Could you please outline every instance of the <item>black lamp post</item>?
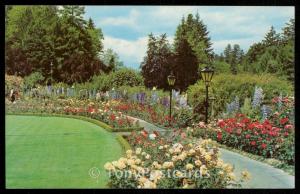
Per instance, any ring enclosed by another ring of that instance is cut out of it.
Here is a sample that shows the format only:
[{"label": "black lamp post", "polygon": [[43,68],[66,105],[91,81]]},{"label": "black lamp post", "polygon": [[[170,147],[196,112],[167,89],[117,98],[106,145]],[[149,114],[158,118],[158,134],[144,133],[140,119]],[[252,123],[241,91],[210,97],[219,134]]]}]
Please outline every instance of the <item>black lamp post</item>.
[{"label": "black lamp post", "polygon": [[208,121],[208,104],[209,106],[208,101],[208,89],[210,82],[212,79],[214,72],[214,70],[207,66],[205,68],[201,70],[201,75],[202,79],[205,83],[206,89],[206,99],[205,106],[206,104],[205,118],[205,122],[207,125]]},{"label": "black lamp post", "polygon": [[175,83],[175,79],[176,81],[174,74],[173,76],[173,72],[171,72],[171,74],[167,77],[169,86],[170,86],[170,104],[169,108],[170,106],[169,115],[169,125],[170,127],[171,115],[172,115],[171,112],[172,98],[172,85],[173,87]]},{"label": "black lamp post", "polygon": [[51,67],[51,84],[52,86],[53,78],[53,71],[52,66],[53,68],[53,65],[52,61],[50,65]]}]

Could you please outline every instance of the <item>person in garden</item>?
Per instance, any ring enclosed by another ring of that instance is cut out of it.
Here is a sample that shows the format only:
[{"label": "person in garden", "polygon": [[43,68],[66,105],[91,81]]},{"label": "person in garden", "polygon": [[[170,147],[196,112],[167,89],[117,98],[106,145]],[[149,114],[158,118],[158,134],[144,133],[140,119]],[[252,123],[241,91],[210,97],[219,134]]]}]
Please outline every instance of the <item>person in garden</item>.
[{"label": "person in garden", "polygon": [[16,98],[16,93],[13,87],[10,92],[10,99],[12,103],[14,103]]}]

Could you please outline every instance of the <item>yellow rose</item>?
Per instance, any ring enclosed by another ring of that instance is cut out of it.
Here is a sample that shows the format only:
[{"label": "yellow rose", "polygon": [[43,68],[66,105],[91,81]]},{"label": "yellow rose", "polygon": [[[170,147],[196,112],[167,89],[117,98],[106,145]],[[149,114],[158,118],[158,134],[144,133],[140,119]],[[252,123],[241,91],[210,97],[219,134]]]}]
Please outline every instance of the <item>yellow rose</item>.
[{"label": "yellow rose", "polygon": [[202,162],[200,160],[196,160],[195,163],[196,166],[201,166]]},{"label": "yellow rose", "polygon": [[163,146],[159,146],[159,148],[160,150],[164,148]]},{"label": "yellow rose", "polygon": [[177,156],[172,156],[172,161],[175,162],[179,159],[178,158]]},{"label": "yellow rose", "polygon": [[179,178],[183,177],[183,173],[179,171],[176,171],[175,175],[177,175],[175,176]]},{"label": "yellow rose", "polygon": [[190,156],[195,154],[195,150],[194,149],[190,149],[188,153],[189,157]]},{"label": "yellow rose", "polygon": [[113,161],[112,164],[113,165],[116,167],[118,166],[118,162],[117,161]]},{"label": "yellow rose", "polygon": [[149,180],[145,177],[140,177],[138,180],[139,183],[142,184],[143,184],[147,181]]},{"label": "yellow rose", "polygon": [[211,161],[211,156],[208,154],[205,155],[205,160],[207,161]]},{"label": "yellow rose", "polygon": [[201,175],[206,175],[207,173],[207,167],[204,165],[203,164],[200,168],[200,171]]},{"label": "yellow rose", "polygon": [[109,171],[114,170],[115,170],[115,167],[111,164],[113,163],[107,162],[104,166],[105,169]]},{"label": "yellow rose", "polygon": [[188,170],[192,170],[194,166],[192,164],[188,163],[186,166],[187,171]]},{"label": "yellow rose", "polygon": [[171,148],[167,151],[169,151],[169,153],[173,154],[174,153],[174,149],[172,148]]},{"label": "yellow rose", "polygon": [[136,151],[134,152],[138,155],[141,154],[142,149],[140,148],[136,148]]},{"label": "yellow rose", "polygon": [[151,156],[148,154],[144,157],[147,159],[150,159]]},{"label": "yellow rose", "polygon": [[164,147],[165,149],[169,147],[169,145],[164,145]]},{"label": "yellow rose", "polygon": [[170,168],[174,167],[174,166],[173,162],[164,162],[163,164],[163,168]]},{"label": "yellow rose", "polygon": [[222,170],[217,173],[221,176],[225,175],[224,174],[224,170],[223,172]]},{"label": "yellow rose", "polygon": [[156,184],[151,181],[148,180],[144,183],[143,188],[156,188]]},{"label": "yellow rose", "polygon": [[249,172],[245,170],[246,171],[242,171],[241,175],[242,173],[242,179],[246,181],[250,180],[251,178],[251,176]]},{"label": "yellow rose", "polygon": [[127,162],[128,165],[132,165],[136,162],[134,160],[130,159],[128,159]]},{"label": "yellow rose", "polygon": [[229,173],[228,176],[229,179],[233,181],[237,178],[235,176],[234,173]]},{"label": "yellow rose", "polygon": [[132,150],[127,150],[126,153],[127,155],[131,155],[133,153]]},{"label": "yellow rose", "polygon": [[121,170],[125,168],[126,168],[126,164],[123,162],[118,161],[117,165],[117,169],[118,168]]},{"label": "yellow rose", "polygon": [[139,158],[135,160],[136,165],[137,164],[140,164],[141,162],[141,160]]}]

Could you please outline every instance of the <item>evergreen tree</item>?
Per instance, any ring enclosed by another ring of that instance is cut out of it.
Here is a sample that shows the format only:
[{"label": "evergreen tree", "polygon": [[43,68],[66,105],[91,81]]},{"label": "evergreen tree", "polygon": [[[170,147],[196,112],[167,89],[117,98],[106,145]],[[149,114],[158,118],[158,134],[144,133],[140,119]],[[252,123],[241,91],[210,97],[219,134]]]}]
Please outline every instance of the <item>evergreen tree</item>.
[{"label": "evergreen tree", "polygon": [[280,38],[279,34],[277,34],[273,26],[272,25],[270,31],[266,34],[264,40],[262,42],[266,47],[271,46],[277,46],[280,40]]},{"label": "evergreen tree", "polygon": [[159,37],[155,37],[152,33],[150,34],[149,34],[147,50],[147,54],[144,58],[143,62],[141,64],[141,71],[142,75],[144,78],[144,82],[145,86],[151,88],[155,86],[156,87],[166,89],[168,88],[167,77],[169,74],[171,69],[172,59],[172,54],[170,46],[168,42],[166,34],[163,34]]},{"label": "evergreen tree", "polygon": [[231,64],[232,60],[232,53],[231,44],[228,44],[225,48],[223,54],[224,52],[224,56],[225,62],[227,62],[229,64]]},{"label": "evergreen tree", "polygon": [[188,42],[185,38],[179,39],[178,44],[178,45],[175,51],[174,62],[174,66],[172,69],[176,78],[175,87],[179,89],[181,90],[179,91],[185,91],[189,85],[191,85],[195,83],[199,77],[198,70],[198,60],[192,48]]}]

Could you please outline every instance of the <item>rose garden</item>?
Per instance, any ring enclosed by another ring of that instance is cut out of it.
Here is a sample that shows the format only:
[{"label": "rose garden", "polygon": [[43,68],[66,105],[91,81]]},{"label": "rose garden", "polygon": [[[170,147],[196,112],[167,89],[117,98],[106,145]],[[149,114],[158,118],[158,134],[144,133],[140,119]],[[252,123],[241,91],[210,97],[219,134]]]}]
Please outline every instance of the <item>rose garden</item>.
[{"label": "rose garden", "polygon": [[[6,118],[5,136],[6,188],[124,188],[179,189],[270,188],[294,188],[295,142],[294,88],[293,77],[280,75],[286,73],[263,70],[256,72],[238,67],[248,63],[254,52],[250,50],[233,71],[231,63],[222,61],[216,56],[211,60],[201,61],[197,54],[200,47],[196,49],[194,59],[191,55],[194,48],[192,44],[190,54],[187,50],[192,32],[187,40],[179,40],[175,44],[175,53],[163,54],[166,45],[164,36],[156,38],[149,34],[147,55],[141,65],[141,72],[111,63],[96,66],[102,61],[91,61],[83,55],[80,59],[75,58],[58,59],[33,59],[16,66],[23,55],[30,59],[31,55],[22,53],[12,46],[18,32],[11,30],[6,38],[8,46],[6,56],[8,69],[5,75],[5,104]],[[8,13],[10,25],[16,25],[18,20],[23,20],[14,13],[23,13],[21,8],[14,6]],[[187,21],[180,24],[176,33],[180,37],[181,31],[190,20],[198,24],[200,20],[187,17]],[[93,43],[96,29],[86,27]],[[152,52],[151,44],[157,44],[161,52]],[[94,65],[91,69],[80,65],[87,61]],[[42,14],[32,6],[30,9],[23,6],[34,14]],[[73,72],[71,65],[76,63],[79,68]],[[70,67],[63,69],[59,64],[67,65],[70,59]],[[12,57],[10,52],[20,52],[16,58]],[[196,72],[191,66],[196,59]],[[25,65],[31,65],[31,70],[26,70]],[[44,8],[48,12],[53,14],[53,10]],[[264,60],[260,60],[254,64],[262,64]],[[30,44],[35,43],[24,38]],[[85,47],[83,52],[90,52]],[[54,50],[54,55],[61,53]],[[32,30],[39,28],[33,25]],[[176,66],[177,63],[186,65]],[[182,55],[181,51],[188,52]]]}]

